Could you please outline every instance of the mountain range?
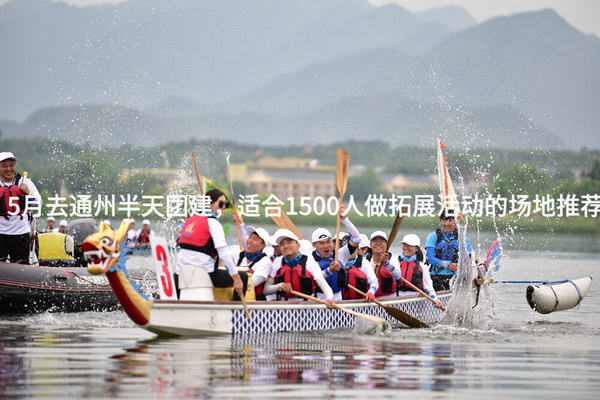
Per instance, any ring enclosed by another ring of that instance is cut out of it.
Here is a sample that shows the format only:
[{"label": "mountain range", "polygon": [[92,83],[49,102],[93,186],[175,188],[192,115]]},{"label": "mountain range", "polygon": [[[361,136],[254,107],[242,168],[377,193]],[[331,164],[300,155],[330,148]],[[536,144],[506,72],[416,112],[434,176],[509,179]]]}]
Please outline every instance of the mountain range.
[{"label": "mountain range", "polygon": [[223,138],[253,143],[328,142],[377,138],[395,144],[432,144],[437,136],[452,145],[504,147],[577,148],[584,146],[600,149],[600,117],[596,111],[600,100],[600,37],[582,34],[552,10],[499,17],[479,24],[460,7],[448,7],[414,14],[396,5],[376,7],[364,0],[133,0],[120,4],[78,8],[47,0],[11,0],[0,8],[0,128],[4,137],[46,136],[105,144],[144,144],[186,139]]}]

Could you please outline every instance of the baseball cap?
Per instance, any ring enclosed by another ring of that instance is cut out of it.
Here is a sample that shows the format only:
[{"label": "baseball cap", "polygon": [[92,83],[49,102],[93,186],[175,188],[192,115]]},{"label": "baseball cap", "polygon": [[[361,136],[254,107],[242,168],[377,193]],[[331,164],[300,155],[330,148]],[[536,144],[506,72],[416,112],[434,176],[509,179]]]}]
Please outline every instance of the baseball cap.
[{"label": "baseball cap", "polygon": [[64,220],[61,220],[59,225],[62,226],[68,226],[68,222],[67,221],[63,219]]},{"label": "baseball cap", "polygon": [[370,238],[371,242],[374,238],[379,237],[381,237],[385,239],[387,242],[388,238],[388,237],[386,233],[382,231],[376,231],[371,234]]},{"label": "baseball cap", "polygon": [[15,161],[18,160],[14,155],[12,152],[0,152],[0,161],[2,161],[10,159],[15,160]]},{"label": "baseball cap", "polygon": [[289,238],[295,240],[299,243],[300,240],[294,233],[287,229],[279,229],[274,236],[274,241],[276,245],[280,245],[281,241],[286,238]]},{"label": "baseball cap", "polygon": [[55,218],[51,216],[47,218],[47,221],[55,221]]},{"label": "baseball cap", "polygon": [[249,236],[253,233],[255,233],[262,239],[265,244],[265,245],[269,246],[271,243],[271,238],[266,230],[262,228],[256,228],[252,226],[248,226],[247,228],[246,226],[246,232]]},{"label": "baseball cap", "polygon": [[359,247],[360,248],[368,247],[370,243],[369,244],[369,240],[365,234],[360,234],[360,238]]},{"label": "baseball cap", "polygon": [[144,219],[142,222],[142,225],[150,225],[150,221],[148,219]]},{"label": "baseball cap", "polygon": [[300,246],[300,252],[305,255],[311,255],[312,251],[313,251],[313,247],[312,243],[305,239],[301,239],[299,242]]},{"label": "baseball cap", "polygon": [[406,235],[405,235],[400,243],[404,243],[410,246],[420,246],[420,239],[417,235],[413,234],[408,234]]},{"label": "baseball cap", "polygon": [[314,243],[325,239],[331,239],[332,237],[331,233],[326,229],[324,228],[317,228],[312,234],[311,240],[313,244]]}]

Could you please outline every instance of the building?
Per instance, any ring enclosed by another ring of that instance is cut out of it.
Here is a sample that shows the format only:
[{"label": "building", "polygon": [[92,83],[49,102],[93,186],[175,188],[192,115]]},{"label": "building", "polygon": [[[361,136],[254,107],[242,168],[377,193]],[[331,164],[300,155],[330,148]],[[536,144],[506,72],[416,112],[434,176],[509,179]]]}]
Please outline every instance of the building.
[{"label": "building", "polygon": [[249,187],[251,192],[258,194],[272,194],[282,200],[292,197],[296,198],[303,197],[309,197],[313,198],[319,196],[325,197],[336,196],[335,173],[337,169],[333,166],[323,166],[318,164],[317,160],[291,157],[281,158],[266,157],[254,162],[250,162],[243,164],[232,164],[230,168],[232,180],[243,182]]}]

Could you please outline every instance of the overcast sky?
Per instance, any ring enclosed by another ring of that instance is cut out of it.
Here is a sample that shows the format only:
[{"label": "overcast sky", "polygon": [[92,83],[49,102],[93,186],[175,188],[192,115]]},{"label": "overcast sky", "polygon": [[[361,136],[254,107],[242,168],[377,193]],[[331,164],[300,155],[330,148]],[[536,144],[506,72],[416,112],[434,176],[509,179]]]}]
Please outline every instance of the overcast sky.
[{"label": "overcast sky", "polygon": [[[600,37],[600,0],[368,0],[374,4],[397,3],[410,10],[416,11],[453,4],[462,6],[479,22],[498,16],[548,8],[553,8],[570,23],[586,34],[593,33]],[[56,0],[79,6],[122,2],[128,0]],[[0,0],[0,5],[5,4],[9,0]]]}]

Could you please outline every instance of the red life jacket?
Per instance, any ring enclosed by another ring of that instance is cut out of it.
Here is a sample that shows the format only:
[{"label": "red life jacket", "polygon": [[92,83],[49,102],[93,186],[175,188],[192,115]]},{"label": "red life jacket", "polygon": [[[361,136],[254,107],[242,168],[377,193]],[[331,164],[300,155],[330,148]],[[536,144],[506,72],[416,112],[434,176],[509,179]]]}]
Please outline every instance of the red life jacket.
[{"label": "red life jacket", "polygon": [[0,216],[4,216],[17,215],[25,213],[26,201],[26,195],[21,189],[18,185],[13,185],[9,187],[5,186],[0,187]]},{"label": "red life jacket", "polygon": [[149,242],[150,232],[148,231],[149,232],[142,231],[139,236],[138,238],[138,242],[141,243],[147,243]]},{"label": "red life jacket", "polygon": [[[404,278],[423,291],[423,269],[421,265],[414,261],[401,261],[400,263],[401,273]],[[401,280],[397,288],[402,291],[416,291]]]},{"label": "red life jacket", "polygon": [[379,288],[375,296],[377,297],[381,296],[385,296],[397,293],[397,284],[394,278],[384,266],[379,266],[376,270],[376,275],[378,279],[379,283]]},{"label": "red life jacket", "polygon": [[193,215],[186,220],[182,229],[181,234],[178,240],[178,244],[181,248],[201,252],[207,254],[216,259],[217,255],[212,237],[211,236],[208,223],[208,216],[202,215]]},{"label": "red life jacket", "polygon": [[[299,292],[309,295],[314,295],[316,288],[316,283],[311,274],[306,268],[307,256],[303,255],[300,259],[299,264],[293,267],[291,267],[283,263],[285,259],[282,260],[282,264],[275,277],[275,283],[281,283],[283,282],[291,284],[293,290]],[[296,297],[293,293],[284,293],[279,295],[287,298]]]},{"label": "red life jacket", "polygon": [[[366,276],[360,268],[361,267],[353,266],[346,271],[348,282],[348,284],[366,293],[368,289],[368,281]],[[342,297],[344,300],[353,299],[362,299],[363,297],[351,289],[348,288],[342,291]]]},{"label": "red life jacket", "polygon": [[[264,282],[259,285],[254,287],[256,299],[259,300],[266,300],[266,296],[264,294]],[[267,255],[263,253],[257,260],[251,262],[247,267],[249,271],[249,272],[253,274],[254,272],[252,267],[259,261],[264,257]],[[236,265],[240,266],[242,261],[245,257],[245,253],[244,251],[240,252],[240,253],[238,261]]]}]

